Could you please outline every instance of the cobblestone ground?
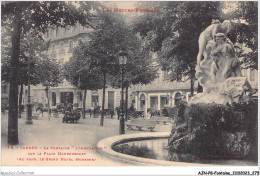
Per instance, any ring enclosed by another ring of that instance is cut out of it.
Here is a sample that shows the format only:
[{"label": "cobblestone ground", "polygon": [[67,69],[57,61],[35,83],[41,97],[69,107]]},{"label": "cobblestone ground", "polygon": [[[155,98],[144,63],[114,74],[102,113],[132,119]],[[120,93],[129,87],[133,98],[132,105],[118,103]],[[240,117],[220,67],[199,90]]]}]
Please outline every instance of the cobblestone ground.
[{"label": "cobblestone ground", "polygon": [[[19,145],[14,146],[14,149],[8,148],[7,141],[7,135],[8,119],[7,115],[1,117],[1,126],[2,130],[1,134],[2,138],[2,165],[40,165],[49,166],[51,165],[56,166],[61,165],[74,166],[78,165],[87,166],[105,166],[126,165],[130,165],[127,163],[123,163],[119,161],[100,155],[95,148],[98,141],[107,137],[118,135],[119,131],[119,122],[116,116],[111,120],[108,116],[104,120],[104,126],[100,127],[100,118],[90,118],[88,114],[86,119],[81,118],[77,124],[66,123],[62,123],[62,117],[55,118],[53,117],[49,118],[45,112],[44,116],[34,120],[32,125],[26,125],[24,116],[20,119],[18,119],[19,131]],[[171,125],[169,124],[165,125],[159,124],[155,127],[155,131],[170,131]],[[58,152],[65,153],[82,153],[86,155],[59,155]],[[126,134],[144,132],[146,131],[130,130],[126,130]],[[60,148],[58,147],[67,147],[65,148]],[[79,160],[75,161],[77,157]],[[105,145],[103,149],[107,147]]]}]

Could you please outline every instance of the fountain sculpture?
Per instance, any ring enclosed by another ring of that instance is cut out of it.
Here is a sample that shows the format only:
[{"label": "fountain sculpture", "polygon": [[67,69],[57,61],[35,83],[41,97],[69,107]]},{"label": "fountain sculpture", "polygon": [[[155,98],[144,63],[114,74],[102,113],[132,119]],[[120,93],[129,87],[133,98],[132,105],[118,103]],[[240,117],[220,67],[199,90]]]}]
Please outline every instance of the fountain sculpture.
[{"label": "fountain sculpture", "polygon": [[173,153],[190,153],[197,157],[211,159],[215,157],[221,157],[225,156],[234,157],[243,157],[253,156],[256,149],[256,138],[254,137],[257,132],[257,125],[255,124],[257,120],[257,106],[251,98],[255,91],[251,86],[247,80],[241,73],[240,62],[237,56],[235,48],[233,44],[226,36],[232,27],[231,21],[225,21],[221,24],[219,20],[213,20],[211,25],[206,28],[201,34],[199,38],[199,52],[197,58],[196,73],[195,75],[198,81],[203,88],[203,92],[196,95],[191,99],[188,105],[181,105],[177,106],[178,112],[175,116],[175,122],[173,125],[168,145],[169,150]]},{"label": "fountain sculpture", "polygon": [[[204,30],[201,34],[198,41],[199,45],[199,52],[197,57],[196,76],[200,84],[203,88],[203,93],[198,93],[190,102],[190,104],[195,103],[212,103],[223,104],[236,102],[247,101],[250,96],[255,92],[250,85],[246,78],[242,77],[239,60],[236,54],[235,48],[233,44],[226,36],[232,27],[232,22],[226,20],[221,24],[219,20],[213,20],[211,25]],[[249,92],[249,96],[244,95],[247,90]]]}]

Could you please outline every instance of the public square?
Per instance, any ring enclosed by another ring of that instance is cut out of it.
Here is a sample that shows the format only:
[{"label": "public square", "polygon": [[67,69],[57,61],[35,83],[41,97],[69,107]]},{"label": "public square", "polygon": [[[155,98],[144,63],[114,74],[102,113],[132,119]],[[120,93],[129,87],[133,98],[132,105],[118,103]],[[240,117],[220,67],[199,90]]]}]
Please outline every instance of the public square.
[{"label": "public square", "polygon": [[[1,140],[1,166],[14,166],[204,166],[257,166],[259,162],[258,81],[258,1],[116,1],[2,1],[1,6]],[[251,167],[252,176],[260,172]],[[196,173],[202,175],[198,167]],[[228,175],[236,173],[229,170]]]},{"label": "public square", "polygon": [[[86,119],[80,119],[78,123],[62,123],[62,114],[57,118],[52,117],[49,121],[47,113],[44,113],[44,118],[41,117],[37,120],[33,120],[33,124],[29,125],[25,124],[26,120],[24,115],[18,120],[19,130],[19,145],[14,147],[24,147],[37,146],[39,150],[32,150],[38,152],[42,152],[47,150],[40,150],[39,147],[72,147],[70,146],[79,147],[96,147],[97,142],[104,138],[119,135],[119,121],[115,115],[112,120],[109,115],[105,118],[103,127],[99,125],[100,121],[100,118],[90,118],[89,114],[86,115]],[[2,165],[14,165],[18,166],[27,165],[58,166],[60,165],[75,166],[79,165],[84,166],[116,166],[133,165],[133,163],[123,162],[120,160],[115,160],[109,157],[100,155],[97,150],[88,150],[87,152],[88,158],[92,159],[95,158],[95,161],[85,162],[87,161],[69,162],[62,161],[48,162],[36,162],[32,161],[28,162],[22,162],[17,160],[18,155],[20,157],[28,158],[27,152],[30,152],[31,150],[12,149],[8,149],[7,138],[7,134],[8,120],[7,116],[2,116],[1,122],[2,134]],[[171,124],[157,124],[154,130],[157,132],[170,132]],[[128,130],[126,128],[126,134],[145,132],[149,132],[150,131]],[[70,149],[69,152],[72,152],[76,150]],[[63,149],[58,151],[64,151]],[[49,156],[43,156],[44,158]]]}]

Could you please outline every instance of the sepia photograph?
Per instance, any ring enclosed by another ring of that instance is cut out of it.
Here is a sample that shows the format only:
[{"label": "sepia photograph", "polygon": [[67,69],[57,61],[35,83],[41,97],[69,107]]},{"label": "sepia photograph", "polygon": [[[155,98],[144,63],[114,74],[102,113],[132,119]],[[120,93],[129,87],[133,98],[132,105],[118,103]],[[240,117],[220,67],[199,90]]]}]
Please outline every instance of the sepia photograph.
[{"label": "sepia photograph", "polygon": [[258,136],[258,1],[1,1],[1,175],[68,175],[97,174],[102,175],[113,174],[184,175],[259,175]]}]

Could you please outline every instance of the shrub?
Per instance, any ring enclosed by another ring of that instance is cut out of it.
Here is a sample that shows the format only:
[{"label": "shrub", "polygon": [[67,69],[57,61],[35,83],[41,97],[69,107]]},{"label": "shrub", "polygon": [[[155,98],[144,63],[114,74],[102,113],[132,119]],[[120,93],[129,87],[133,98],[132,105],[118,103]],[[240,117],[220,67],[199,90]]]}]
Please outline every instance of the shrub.
[{"label": "shrub", "polygon": [[[257,137],[258,107],[257,102],[253,101],[242,103],[237,103],[222,105],[213,103],[209,104],[193,104],[189,106],[181,106],[177,107],[176,119],[181,118],[185,120],[184,122],[179,121],[180,124],[187,124],[188,129],[185,134],[183,131],[181,133],[189,137],[183,139],[189,141],[175,143],[172,140],[170,145],[181,145],[188,142],[188,146],[173,146],[172,149],[180,149],[180,152],[184,152],[192,153],[197,156],[210,158],[219,157],[240,157],[254,159],[255,161],[257,154]],[[173,131],[171,137],[180,136],[177,130]],[[177,127],[181,125],[176,123]],[[182,116],[184,111],[184,118]]]}]

